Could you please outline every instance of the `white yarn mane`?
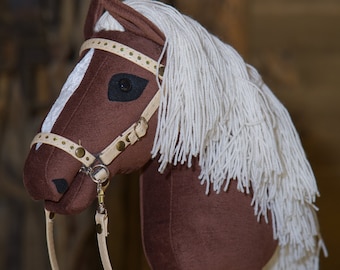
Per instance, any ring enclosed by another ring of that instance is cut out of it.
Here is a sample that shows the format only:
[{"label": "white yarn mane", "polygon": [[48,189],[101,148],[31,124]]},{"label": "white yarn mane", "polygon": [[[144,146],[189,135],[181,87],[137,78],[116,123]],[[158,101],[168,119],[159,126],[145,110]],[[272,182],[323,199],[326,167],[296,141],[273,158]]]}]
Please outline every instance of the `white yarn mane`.
[{"label": "white yarn mane", "polygon": [[160,173],[170,163],[175,165],[187,163],[190,168],[193,157],[198,157],[201,169],[200,180],[207,185],[207,193],[211,189],[217,192],[228,189],[231,179],[237,179],[239,191],[248,193],[253,192],[253,207],[259,220],[262,215],[267,221],[267,210],[271,211],[273,223],[274,238],[278,240],[281,248],[278,261],[271,269],[318,269],[320,247],[327,253],[319,232],[314,203],[319,194],[312,170],[307,160],[298,135],[286,110],[263,82],[256,70],[244,62],[234,49],[206,31],[199,23],[181,14],[173,8],[160,2],[148,0],[128,0],[124,2],[142,14],[155,24],[166,35],[166,68],[161,86],[162,94],[158,117],[157,131],[152,152],[153,158],[160,154]]},{"label": "white yarn mane", "polygon": [[[239,192],[253,193],[252,205],[258,218],[264,217],[267,222],[268,209],[272,215],[274,238],[278,240],[281,248],[277,262],[271,269],[318,269],[320,248],[327,254],[319,232],[314,203],[319,194],[313,173],[304,153],[299,137],[286,110],[263,82],[256,70],[245,62],[233,48],[209,33],[197,22],[181,14],[173,8],[160,2],[149,0],[128,0],[124,2],[142,14],[155,24],[166,36],[164,51],[167,61],[161,88],[161,101],[158,113],[158,124],[152,152],[153,158],[160,154],[160,173],[170,164],[187,164],[190,168],[193,158],[198,158],[201,170],[200,179],[202,184],[206,184],[206,193],[212,190],[218,193],[222,190],[226,191],[231,180],[236,179]],[[106,12],[97,23],[95,30],[113,30],[124,31],[123,27]]]}]

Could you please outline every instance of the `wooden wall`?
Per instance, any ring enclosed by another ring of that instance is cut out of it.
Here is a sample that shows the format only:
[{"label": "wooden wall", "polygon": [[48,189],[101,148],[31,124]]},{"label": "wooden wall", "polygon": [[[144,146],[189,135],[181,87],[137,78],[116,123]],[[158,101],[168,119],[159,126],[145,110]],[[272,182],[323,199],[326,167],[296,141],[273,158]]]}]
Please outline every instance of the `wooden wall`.
[{"label": "wooden wall", "polygon": [[259,69],[268,83],[275,93],[288,108],[298,129],[308,157],[316,175],[321,196],[316,202],[320,209],[319,214],[321,229],[329,251],[329,259],[324,259],[321,255],[321,269],[340,269],[340,253],[337,244],[340,239],[340,212],[338,208],[340,204],[340,199],[338,191],[340,187],[340,109],[339,105],[340,99],[340,30],[340,1],[332,0],[307,1],[301,0],[290,1],[278,0],[272,1],[266,0],[250,1],[249,31],[250,61]]},{"label": "wooden wall", "polygon": [[[321,258],[321,269],[339,269],[340,263],[339,252],[336,245],[340,239],[340,213],[337,207],[340,203],[338,194],[340,171],[339,144],[340,126],[339,90],[340,80],[340,2],[336,0],[183,0],[169,0],[168,2],[199,21],[213,33],[235,46],[246,59],[259,70],[268,84],[290,111],[317,177],[321,195],[317,202],[320,209],[319,216],[322,230],[330,255],[328,259]],[[0,110],[0,251],[0,269],[49,269],[45,242],[42,204],[31,200],[23,189],[21,177],[22,166],[31,140],[45,114],[52,103],[76,60],[77,51],[82,41],[82,26],[89,0],[50,0],[38,5],[38,1],[12,1],[0,1]],[[108,189],[110,196],[110,253],[117,269],[148,269],[142,250],[140,239],[138,194],[138,178],[136,174],[127,177],[117,176]],[[92,207],[77,217],[58,217],[57,247],[63,270],[84,269],[101,269],[95,239]]]}]

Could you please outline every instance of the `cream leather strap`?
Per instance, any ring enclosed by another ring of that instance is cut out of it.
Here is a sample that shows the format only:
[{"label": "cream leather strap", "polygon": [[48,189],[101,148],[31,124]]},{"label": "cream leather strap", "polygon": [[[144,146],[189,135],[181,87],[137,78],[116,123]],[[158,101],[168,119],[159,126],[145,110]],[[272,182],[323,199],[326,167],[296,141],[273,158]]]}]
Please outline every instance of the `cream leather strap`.
[{"label": "cream leather strap", "polygon": [[46,235],[48,251],[50,262],[52,270],[59,270],[59,267],[57,259],[55,250],[54,237],[54,232],[53,234],[54,226],[54,213],[52,213],[49,211],[45,209],[45,217],[46,231]]},{"label": "cream leather strap", "polygon": [[100,160],[106,165],[110,164],[116,157],[130,145],[133,145],[143,137],[145,136],[148,128],[148,123],[152,116],[157,110],[159,106],[160,102],[160,92],[159,89],[143,112],[140,117],[139,121],[134,124],[124,132],[121,136],[117,137],[114,141],[101,152],[99,156]]},{"label": "cream leather strap", "polygon": [[93,38],[85,41],[82,45],[80,51],[80,55],[84,51],[91,48],[97,49],[109,52],[120,56],[140,66],[149,71],[157,76],[162,77],[163,73],[164,66],[158,64],[158,62],[147,56],[125,45],[118,42],[106,39],[100,38]]},{"label": "cream leather strap", "polygon": [[31,143],[31,148],[34,144],[39,143],[46,144],[54,146],[66,152],[72,156],[83,164],[88,167],[91,166],[96,159],[95,157],[79,144],[75,143],[72,141],[62,136],[56,134],[50,133],[38,133],[34,138]]},{"label": "cream leather strap", "polygon": [[[106,242],[106,238],[108,235],[108,217],[106,213],[101,213],[97,212],[95,216],[96,227],[97,231],[97,238],[98,246],[100,253],[102,263],[104,270],[112,270],[111,262],[110,261]],[[56,255],[54,240],[54,214],[49,211],[45,209],[46,229],[46,235],[48,251],[51,266],[52,270],[59,270],[59,267]]]},{"label": "cream leather strap", "polygon": [[52,133],[38,133],[31,142],[31,147],[35,144],[41,143],[50,145],[58,148],[64,151],[82,163],[85,167],[91,167],[96,160],[98,159],[101,164],[108,165],[121,153],[130,145],[132,145],[145,136],[148,128],[148,122],[157,110],[160,102],[160,91],[158,90],[141,115],[140,119],[119,136],[100,153],[96,156],[87,151],[80,143],[78,144],[62,136]]},{"label": "cream leather strap", "polygon": [[112,270],[111,262],[110,262],[107,245],[106,240],[107,235],[108,237],[108,217],[106,213],[101,213],[97,211],[95,217],[97,232],[97,238],[98,246],[102,263],[104,270]]}]

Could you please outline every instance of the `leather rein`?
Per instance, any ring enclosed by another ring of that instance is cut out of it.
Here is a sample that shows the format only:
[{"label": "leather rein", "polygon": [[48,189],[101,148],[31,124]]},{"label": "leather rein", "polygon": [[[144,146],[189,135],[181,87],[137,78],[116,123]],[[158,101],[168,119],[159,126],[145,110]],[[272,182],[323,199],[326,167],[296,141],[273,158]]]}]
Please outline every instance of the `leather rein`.
[{"label": "leather rein", "polygon": [[[82,163],[81,172],[87,174],[97,186],[98,207],[95,216],[97,232],[97,238],[100,255],[104,270],[111,270],[112,268],[108,253],[106,238],[108,234],[108,217],[104,202],[104,193],[109,183],[110,174],[107,166],[113,162],[127,147],[134,144],[147,134],[148,122],[157,110],[160,103],[160,89],[153,97],[142,113],[139,120],[132,125],[119,136],[115,139],[102,151],[99,154],[95,155],[86,150],[80,143],[76,143],[62,136],[52,133],[38,133],[34,138],[31,144],[31,148],[35,144],[47,144],[58,148],[64,151]],[[160,63],[145,55],[123,44],[111,40],[99,38],[93,38],[85,41],[81,47],[80,54],[84,51],[92,48],[101,50],[115,54],[132,62],[155,74],[158,78],[162,79],[164,68]],[[52,270],[59,270],[59,267],[55,251],[53,231],[54,227],[54,213],[45,209],[46,225],[46,234],[49,257]]]}]

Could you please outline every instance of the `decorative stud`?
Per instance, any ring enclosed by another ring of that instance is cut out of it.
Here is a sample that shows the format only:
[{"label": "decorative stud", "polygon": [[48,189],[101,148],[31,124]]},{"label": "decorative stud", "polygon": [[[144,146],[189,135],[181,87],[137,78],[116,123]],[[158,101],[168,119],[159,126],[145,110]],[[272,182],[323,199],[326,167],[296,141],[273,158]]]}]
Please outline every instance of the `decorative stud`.
[{"label": "decorative stud", "polygon": [[81,158],[85,156],[85,149],[82,147],[78,147],[75,151],[75,155],[79,158]]},{"label": "decorative stud", "polygon": [[96,230],[97,234],[101,234],[103,232],[101,224],[96,224]]},{"label": "decorative stud", "polygon": [[162,76],[164,75],[165,67],[166,66],[160,66],[158,70],[159,75]]},{"label": "decorative stud", "polygon": [[51,212],[49,212],[49,219],[52,220],[54,219],[55,215],[55,213]]},{"label": "decorative stud", "polygon": [[125,145],[124,141],[119,141],[116,145],[116,149],[121,152],[125,150],[126,145]]}]

